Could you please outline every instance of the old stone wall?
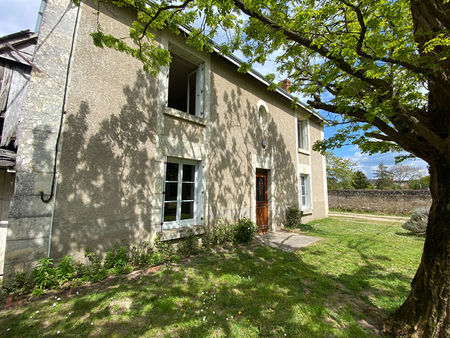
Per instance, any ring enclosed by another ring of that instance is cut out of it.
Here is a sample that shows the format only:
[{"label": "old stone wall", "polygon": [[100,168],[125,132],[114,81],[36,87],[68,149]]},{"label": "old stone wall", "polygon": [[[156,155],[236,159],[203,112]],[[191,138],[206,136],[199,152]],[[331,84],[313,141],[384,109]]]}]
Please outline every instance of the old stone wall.
[{"label": "old stone wall", "polygon": [[19,144],[16,162],[16,170],[15,193],[11,200],[9,215],[4,268],[4,274],[6,279],[17,271],[30,269],[38,259],[47,255],[49,247],[48,242],[51,229],[51,222],[54,198],[45,204],[41,199],[41,191],[47,199],[52,191],[53,174],[55,159],[55,150],[64,102],[67,72],[72,46],[73,37],[78,10],[69,0],[54,0],[47,3],[39,35],[33,62],[36,67],[33,69],[22,113],[22,118],[18,131]]},{"label": "old stone wall", "polygon": [[374,212],[392,214],[411,214],[415,209],[422,208],[429,208],[431,205],[431,196],[429,191],[425,190],[333,190],[328,192],[329,200],[329,207],[333,209],[339,209],[353,211]]}]

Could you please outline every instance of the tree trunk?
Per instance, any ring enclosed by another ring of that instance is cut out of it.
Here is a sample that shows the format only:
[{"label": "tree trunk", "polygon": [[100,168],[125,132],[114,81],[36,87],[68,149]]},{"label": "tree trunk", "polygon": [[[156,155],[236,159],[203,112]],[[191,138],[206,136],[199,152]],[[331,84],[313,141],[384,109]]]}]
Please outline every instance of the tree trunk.
[{"label": "tree trunk", "polygon": [[430,162],[430,188],[433,202],[430,210],[424,248],[420,265],[412,282],[410,294],[402,306],[390,316],[385,326],[385,333],[403,337],[407,336],[422,337],[450,337],[450,305],[449,301],[450,291],[450,165],[446,158],[443,156]]}]

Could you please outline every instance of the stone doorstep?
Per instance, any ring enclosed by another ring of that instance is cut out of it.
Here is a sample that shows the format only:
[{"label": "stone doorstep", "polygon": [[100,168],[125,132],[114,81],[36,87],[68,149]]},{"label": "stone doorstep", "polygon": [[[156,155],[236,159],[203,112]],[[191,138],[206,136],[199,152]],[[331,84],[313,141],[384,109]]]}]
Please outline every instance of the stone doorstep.
[{"label": "stone doorstep", "polygon": [[278,231],[274,232],[270,232],[263,234],[257,235],[256,239],[262,243],[269,246],[280,250],[285,251],[291,252],[310,245],[320,240],[320,238],[304,235],[299,234],[285,231]]}]

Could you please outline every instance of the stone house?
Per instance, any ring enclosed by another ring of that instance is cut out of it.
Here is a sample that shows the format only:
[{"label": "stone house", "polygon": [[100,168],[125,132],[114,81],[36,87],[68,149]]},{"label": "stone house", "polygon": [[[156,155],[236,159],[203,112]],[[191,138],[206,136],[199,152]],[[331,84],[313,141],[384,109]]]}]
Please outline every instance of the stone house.
[{"label": "stone house", "polygon": [[47,0],[33,61],[40,72],[33,71],[23,112],[26,126],[19,129],[21,143],[18,148],[16,167],[16,186],[10,209],[5,261],[6,274],[33,264],[38,258],[49,255],[57,258],[68,254],[80,260],[86,247],[102,253],[121,240],[127,243],[151,240],[157,232],[166,240],[180,238],[188,228],[199,234],[220,219],[234,221],[242,217],[249,217],[257,223],[261,231],[272,231],[282,228],[285,209],[292,205],[301,206],[305,221],[326,217],[328,210],[324,157],[311,150],[311,144],[323,138],[323,118],[306,107],[293,108],[291,95],[282,89],[268,92],[265,78],[253,71],[246,74],[237,73],[238,59],[195,50],[186,45],[184,38],[165,31],[156,33],[159,43],[170,50],[173,60],[171,66],[161,70],[157,78],[145,74],[140,63],[131,57],[113,50],[94,47],[90,35],[99,21],[106,32],[126,37],[135,12],[100,3],[97,17],[97,5],[87,1],[75,8],[68,0]]}]

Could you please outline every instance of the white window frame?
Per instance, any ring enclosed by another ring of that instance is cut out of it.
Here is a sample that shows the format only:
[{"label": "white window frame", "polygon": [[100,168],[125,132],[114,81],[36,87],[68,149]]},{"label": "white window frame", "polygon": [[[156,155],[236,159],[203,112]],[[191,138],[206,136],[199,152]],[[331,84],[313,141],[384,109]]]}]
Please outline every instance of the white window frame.
[{"label": "white window frame", "polygon": [[299,179],[299,191],[300,209],[303,211],[310,211],[312,208],[312,203],[311,182],[311,175],[303,173],[301,173]]},{"label": "white window frame", "polygon": [[[265,130],[267,128],[269,121],[270,116],[269,109],[267,105],[264,101],[260,100],[257,103],[257,117],[258,123],[261,129]],[[264,111],[264,113],[262,115],[261,112],[261,107]],[[265,116],[263,116],[264,114],[265,112]]]},{"label": "white window frame", "polygon": [[297,121],[297,147],[302,150],[310,152],[309,151],[309,121],[307,120],[302,119],[298,118]]},{"label": "white window frame", "polygon": [[[197,65],[197,69],[196,69],[188,75],[188,84],[186,89],[187,93],[187,112],[181,111],[179,112],[200,117],[204,117],[204,113],[205,109],[204,105],[205,81],[205,65],[203,61],[199,63],[184,55],[181,55],[169,47],[169,51],[171,51],[179,57],[195,65]],[[190,76],[195,73],[196,75],[196,81],[195,112],[194,114],[190,114],[190,106],[189,102],[190,98]],[[166,97],[165,104],[166,108],[178,110],[174,108],[168,107],[169,97],[169,89],[170,69],[170,65],[167,70],[166,83],[165,85],[167,89],[166,92]]]},{"label": "white window frame", "polygon": [[[164,193],[163,194],[161,218],[162,222],[162,229],[165,230],[175,229],[189,226],[200,225],[202,222],[202,214],[203,210],[202,201],[202,179],[203,175],[202,166],[202,162],[186,159],[172,158],[168,158],[165,163],[164,172],[163,188]],[[194,200],[188,200],[193,202],[193,213],[194,217],[190,219],[181,220],[181,208],[182,198],[182,187],[183,183],[190,183],[182,181],[183,167],[186,164],[195,166],[194,193]],[[169,163],[176,163],[179,165],[178,174],[178,179],[176,182],[178,184],[177,191],[177,201],[166,201],[166,196],[165,192],[166,188],[166,183],[176,183],[173,181],[166,181],[167,165]],[[166,203],[174,203],[177,202],[176,213],[176,220],[164,222],[164,212]]]}]

